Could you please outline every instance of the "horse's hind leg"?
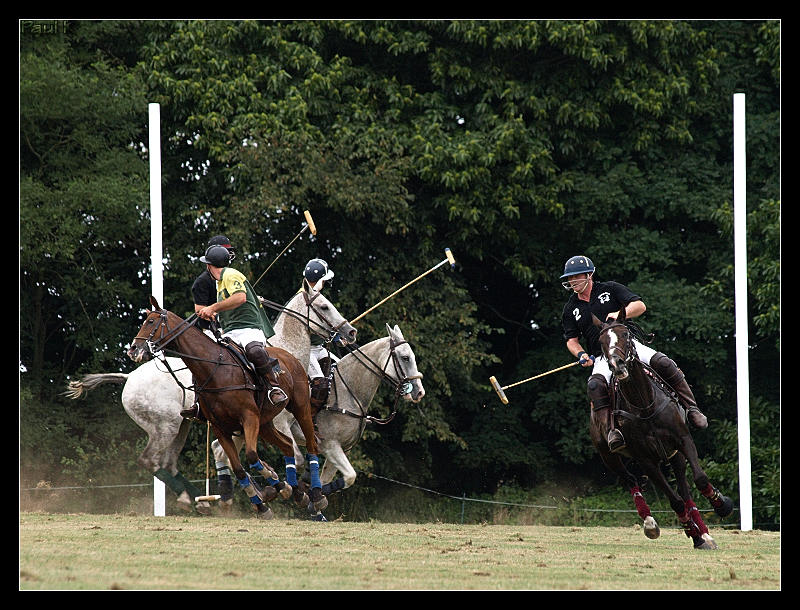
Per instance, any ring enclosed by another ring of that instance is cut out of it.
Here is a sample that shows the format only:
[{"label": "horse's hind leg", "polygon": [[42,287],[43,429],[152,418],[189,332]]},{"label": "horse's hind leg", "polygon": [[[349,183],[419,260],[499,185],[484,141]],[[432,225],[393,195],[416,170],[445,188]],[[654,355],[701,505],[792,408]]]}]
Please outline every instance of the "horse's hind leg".
[{"label": "horse's hind leg", "polygon": [[[707,527],[703,520],[701,515],[692,498],[688,482],[686,478],[686,459],[680,452],[676,452],[669,461],[676,479],[679,494],[684,499],[684,514],[679,516],[687,535],[693,538],[695,547],[705,549],[712,550],[718,547],[711,536]],[[695,534],[699,531],[699,539]]]},{"label": "horse's hind leg", "polygon": [[315,508],[320,511],[327,507],[328,502],[322,492],[322,485],[319,474],[320,468],[318,453],[318,446],[311,413],[310,398],[307,391],[303,392],[298,387],[298,392],[293,398],[291,411],[298,423],[306,440],[307,453],[306,458],[311,479],[311,500]]},{"label": "horse's hind leg", "polygon": [[272,421],[262,422],[259,430],[259,434],[263,441],[277,447],[284,456],[286,482],[279,480],[276,475],[268,479],[269,484],[285,499],[288,499],[291,495],[295,494],[296,501],[300,502],[302,497],[297,481],[295,460],[294,457],[294,447],[291,439],[284,434],[275,427]]},{"label": "horse's hind leg", "polygon": [[709,478],[700,465],[696,448],[688,432],[681,440],[682,447],[681,451],[689,463],[693,473],[694,483],[703,496],[707,498],[717,515],[724,518],[730,515],[733,510],[734,505],[732,500],[724,495],[710,483]]}]

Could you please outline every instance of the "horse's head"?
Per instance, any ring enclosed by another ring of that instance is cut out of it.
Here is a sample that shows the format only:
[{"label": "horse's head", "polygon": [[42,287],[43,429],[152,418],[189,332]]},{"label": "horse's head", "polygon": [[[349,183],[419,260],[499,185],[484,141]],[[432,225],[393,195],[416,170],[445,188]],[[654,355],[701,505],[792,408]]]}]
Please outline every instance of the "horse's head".
[{"label": "horse's head", "polygon": [[129,358],[138,364],[144,362],[148,361],[153,358],[152,344],[160,338],[166,331],[166,311],[161,308],[155,297],[151,296],[150,301],[152,307],[152,311],[148,310],[148,314],[126,353]]},{"label": "horse's head", "polygon": [[608,363],[611,370],[620,381],[626,380],[629,375],[628,365],[635,353],[629,328],[624,324],[625,316],[625,310],[623,307],[617,319],[618,320],[603,324],[596,316],[592,315],[594,325],[600,328],[599,342],[604,356]]},{"label": "horse's head", "polygon": [[305,304],[305,312],[308,317],[308,326],[311,332],[327,339],[337,335],[340,341],[345,344],[351,344],[356,341],[357,329],[350,324],[347,319],[342,316],[334,306],[321,292],[317,291],[304,279],[302,293]]},{"label": "horse's head", "polygon": [[410,391],[404,392],[403,398],[418,404],[426,394],[421,380],[423,376],[417,368],[415,355],[409,343],[405,340],[401,331],[396,324],[393,329],[387,323],[386,327],[390,341],[390,353],[393,366],[387,366],[387,374],[394,377],[397,382],[410,385]]}]

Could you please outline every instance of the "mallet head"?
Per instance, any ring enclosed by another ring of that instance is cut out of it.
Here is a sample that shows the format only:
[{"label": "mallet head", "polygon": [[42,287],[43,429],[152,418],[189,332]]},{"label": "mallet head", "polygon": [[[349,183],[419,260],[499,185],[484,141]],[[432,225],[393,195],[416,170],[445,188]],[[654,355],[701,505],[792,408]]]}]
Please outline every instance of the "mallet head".
[{"label": "mallet head", "polygon": [[447,258],[451,265],[451,269],[455,269],[455,260],[453,255],[450,249],[449,248],[445,248],[445,254]]},{"label": "mallet head", "polygon": [[304,213],[307,223],[312,234],[315,235],[317,234],[316,228],[310,213],[308,210],[305,210]]},{"label": "mallet head", "polygon": [[499,384],[494,376],[490,376],[489,380],[491,384],[497,393],[500,399],[503,404],[508,404],[508,400],[502,388]]}]

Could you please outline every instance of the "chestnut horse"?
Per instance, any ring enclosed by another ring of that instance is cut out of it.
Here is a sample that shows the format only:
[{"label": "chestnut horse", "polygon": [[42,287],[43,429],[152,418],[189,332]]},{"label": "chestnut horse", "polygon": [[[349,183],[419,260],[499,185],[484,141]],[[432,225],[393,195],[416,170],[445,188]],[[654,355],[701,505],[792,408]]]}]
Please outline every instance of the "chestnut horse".
[{"label": "chestnut horse", "polygon": [[[699,463],[698,453],[686,423],[686,415],[673,390],[649,367],[638,359],[629,328],[624,323],[625,317],[623,308],[617,321],[604,324],[593,315],[593,323],[600,328],[600,346],[612,372],[613,404],[617,407],[614,414],[626,440],[626,448],[616,453],[610,453],[606,440],[608,431],[606,415],[592,411],[590,430],[592,442],[606,466],[620,476],[632,495],[639,515],[644,521],[644,530],[647,537],[658,538],[660,531],[642,495],[636,477],[625,467],[620,454],[628,456],[639,464],[652,482],[667,495],[671,507],[676,513],[687,537],[691,538],[696,549],[717,549],[716,545],[691,496],[686,474],[686,461],[690,464],[697,489],[708,499],[717,515],[727,517],[733,510],[733,502],[714,488]],[[677,493],[668,482],[660,467],[666,461],[671,465],[678,487]]]},{"label": "chestnut horse", "polygon": [[[309,440],[308,447],[312,473],[311,501],[322,508],[328,503],[321,492],[316,455],[318,450],[312,419],[308,378],[303,366],[291,353],[279,348],[267,347],[270,355],[278,360],[284,373],[279,376],[279,385],[289,399],[274,406],[266,396],[268,388],[257,379],[244,358],[236,355],[237,346],[229,346],[216,342],[194,325],[194,315],[187,320],[160,307],[156,299],[150,296],[152,308],[126,354],[137,364],[151,359],[168,345],[184,362],[196,380],[195,389],[203,415],[209,421],[215,435],[223,447],[239,483],[262,518],[272,518],[272,512],[264,502],[277,496],[275,489],[280,489],[283,496],[287,498],[292,491],[291,486],[278,482],[274,471],[259,458],[257,451],[258,438],[276,446],[285,456],[294,458],[293,441],[275,428],[272,419],[285,408],[293,415]],[[275,488],[260,489],[244,470],[232,440],[233,434],[244,432],[246,456],[250,469],[266,476]]]}]

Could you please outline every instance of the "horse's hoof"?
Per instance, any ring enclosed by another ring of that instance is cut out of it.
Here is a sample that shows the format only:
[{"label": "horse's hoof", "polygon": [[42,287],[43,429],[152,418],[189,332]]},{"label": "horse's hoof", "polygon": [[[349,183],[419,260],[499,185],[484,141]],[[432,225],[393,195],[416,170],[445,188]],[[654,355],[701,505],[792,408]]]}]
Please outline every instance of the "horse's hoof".
[{"label": "horse's hoof", "polygon": [[[313,488],[311,494],[311,504],[309,504],[309,512],[315,512],[324,510],[328,505],[328,501],[327,497],[322,494],[320,488]],[[310,509],[313,505],[313,511]]]},{"label": "horse's hoof", "polygon": [[310,501],[308,495],[299,488],[295,488],[293,494],[293,498],[298,507],[306,506]]},{"label": "horse's hoof", "polygon": [[196,502],[195,508],[198,513],[202,515],[209,515],[212,513],[212,509],[210,503],[206,501]]},{"label": "horse's hoof", "polygon": [[719,516],[723,518],[729,516],[733,512],[734,504],[732,500],[726,496],[722,496],[722,503],[718,506],[714,508],[715,513]]},{"label": "horse's hoof", "polygon": [[322,522],[329,522],[321,512],[319,512],[311,516],[311,520],[313,521]]},{"label": "horse's hoof", "polygon": [[713,539],[709,534],[703,534],[699,537],[694,539],[694,548],[697,550],[717,550],[718,546]]},{"label": "horse's hoof", "polygon": [[283,486],[279,492],[281,496],[284,500],[288,499],[292,496],[293,490],[292,486],[284,482]]},{"label": "horse's hoof", "polygon": [[660,535],[660,529],[656,521],[652,516],[648,516],[644,521],[644,532],[647,538],[652,539],[657,539]]},{"label": "horse's hoof", "polygon": [[278,491],[272,486],[266,486],[262,491],[262,496],[264,501],[269,502],[273,501],[278,495]]},{"label": "horse's hoof", "polygon": [[259,519],[270,520],[274,518],[274,514],[270,507],[266,506],[262,504],[263,505],[257,505],[257,515]]}]

